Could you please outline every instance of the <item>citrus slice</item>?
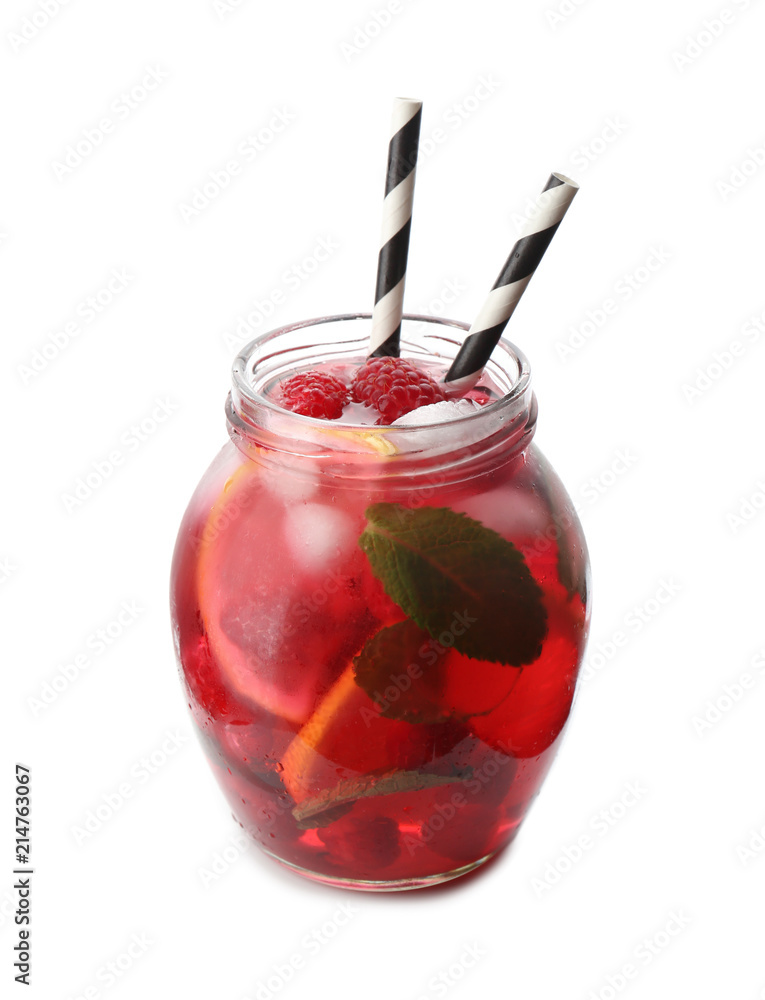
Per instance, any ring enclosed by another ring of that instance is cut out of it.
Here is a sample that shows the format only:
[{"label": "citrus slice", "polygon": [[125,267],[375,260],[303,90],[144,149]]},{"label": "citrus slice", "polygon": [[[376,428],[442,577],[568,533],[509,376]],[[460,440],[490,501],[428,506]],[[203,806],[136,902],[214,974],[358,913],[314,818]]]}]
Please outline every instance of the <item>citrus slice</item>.
[{"label": "citrus slice", "polygon": [[282,782],[297,803],[326,790],[335,788],[344,780],[362,775],[374,776],[397,770],[410,770],[432,763],[451,749],[464,735],[461,726],[448,723],[437,725],[416,725],[383,717],[374,702],[356,682],[352,663],[336,681],[310,718],[293,739],[282,758]]},{"label": "citrus slice", "polygon": [[301,501],[286,499],[265,486],[261,468],[254,462],[245,462],[233,473],[212,505],[201,538],[196,572],[199,607],[211,654],[226,687],[246,703],[264,709],[298,726],[310,718],[317,702],[346,665],[373,626],[368,610],[349,607],[348,595],[361,554],[341,564],[299,563],[287,543],[288,509]]},{"label": "citrus slice", "polygon": [[520,668],[472,659],[452,650],[446,663],[444,678],[444,687],[440,702],[456,717],[466,717],[485,714],[494,710],[512,691],[522,672]]},{"label": "citrus slice", "polygon": [[571,599],[560,584],[548,584],[545,597],[549,628],[540,657],[532,664],[525,666],[510,693],[495,710],[471,719],[471,730],[489,745],[504,750],[508,748],[513,755],[520,758],[535,757],[551,746],[563,728],[570,712],[585,633],[585,611],[578,595]]},{"label": "citrus slice", "polygon": [[372,723],[377,723],[378,731],[380,719],[373,702],[356,683],[353,670],[350,665],[326,695],[310,718],[291,742],[282,758],[282,780],[295,801],[299,802],[325,787],[325,780],[334,785],[338,779],[337,765],[352,765],[353,773],[384,768],[389,758],[385,746],[380,747],[376,741],[365,738]]}]

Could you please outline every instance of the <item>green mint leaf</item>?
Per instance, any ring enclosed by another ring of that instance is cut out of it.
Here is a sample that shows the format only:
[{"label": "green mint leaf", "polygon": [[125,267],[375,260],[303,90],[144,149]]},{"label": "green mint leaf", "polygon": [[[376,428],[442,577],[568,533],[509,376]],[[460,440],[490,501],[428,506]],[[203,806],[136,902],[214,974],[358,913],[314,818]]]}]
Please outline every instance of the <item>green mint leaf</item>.
[{"label": "green mint leaf", "polygon": [[[381,630],[368,640],[361,652],[353,659],[356,683],[374,700],[381,714],[387,718],[414,723],[439,723],[450,717],[451,711],[438,701],[443,688],[443,666],[449,651],[445,650],[439,655],[432,647],[430,635],[410,619]],[[427,663],[423,658],[423,645],[428,653]]]},{"label": "green mint leaf", "polygon": [[[417,771],[394,770],[379,774],[371,774],[343,780],[333,787],[304,800],[293,808],[292,813],[299,826],[304,829],[324,826],[346,812],[336,812],[340,806],[351,804],[360,798],[414,791],[471,779],[473,768],[467,767],[446,775]],[[328,813],[333,818],[326,820]]]},{"label": "green mint leaf", "polygon": [[520,551],[513,544],[478,521],[448,508],[423,507],[414,510],[394,503],[377,503],[365,510],[368,523],[358,542],[389,597],[414,621],[443,646],[452,646],[468,657],[513,666],[529,664],[538,658],[548,628],[541,590],[533,578]]},{"label": "green mint leaf", "polygon": [[410,619],[382,629],[369,639],[353,661],[355,681],[376,704],[379,714],[387,718],[415,724],[436,724],[451,719],[464,720],[493,711],[510,693],[521,674],[521,668],[508,668],[504,665],[481,664],[450,648],[445,648]]}]

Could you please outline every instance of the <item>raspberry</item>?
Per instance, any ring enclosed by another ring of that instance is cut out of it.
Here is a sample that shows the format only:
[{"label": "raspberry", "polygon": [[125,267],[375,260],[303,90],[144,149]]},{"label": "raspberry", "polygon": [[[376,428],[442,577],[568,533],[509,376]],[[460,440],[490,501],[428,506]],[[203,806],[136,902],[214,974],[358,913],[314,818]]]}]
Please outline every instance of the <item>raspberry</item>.
[{"label": "raspberry", "polygon": [[313,371],[292,376],[280,385],[280,403],[283,407],[299,414],[316,418],[335,419],[339,418],[349,400],[349,393],[345,384],[336,377],[325,373]]},{"label": "raspberry", "polygon": [[351,390],[354,401],[373,407],[381,414],[377,424],[389,424],[405,414],[421,406],[446,400],[446,394],[430,375],[419,370],[409,360],[393,357],[370,358],[358,371],[352,383]]}]

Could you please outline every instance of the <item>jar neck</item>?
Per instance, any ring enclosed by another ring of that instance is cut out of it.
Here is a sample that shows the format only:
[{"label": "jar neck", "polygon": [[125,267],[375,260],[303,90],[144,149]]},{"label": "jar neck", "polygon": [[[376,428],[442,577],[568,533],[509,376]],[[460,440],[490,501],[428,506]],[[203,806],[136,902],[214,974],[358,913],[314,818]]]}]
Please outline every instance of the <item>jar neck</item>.
[{"label": "jar neck", "polygon": [[[441,483],[472,478],[522,456],[533,438],[538,408],[531,388],[529,364],[519,350],[503,340],[490,363],[492,380],[504,394],[475,412],[445,424],[418,426],[368,426],[316,419],[283,410],[267,397],[267,388],[297,368],[308,368],[321,362],[364,357],[368,341],[369,315],[349,315],[309,321],[263,335],[244,349],[233,365],[233,387],[225,405],[229,432],[234,444],[250,459],[299,473],[309,467],[329,478],[348,481],[405,477],[414,480],[437,477]],[[426,317],[406,317],[402,326],[402,357],[438,357],[448,362],[464,339],[465,324]]]}]

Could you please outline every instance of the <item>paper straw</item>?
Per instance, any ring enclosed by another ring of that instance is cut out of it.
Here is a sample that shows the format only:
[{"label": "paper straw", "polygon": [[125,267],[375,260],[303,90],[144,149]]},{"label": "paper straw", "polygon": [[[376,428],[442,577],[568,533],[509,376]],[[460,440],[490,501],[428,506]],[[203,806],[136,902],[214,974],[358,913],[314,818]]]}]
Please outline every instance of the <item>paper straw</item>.
[{"label": "paper straw", "polygon": [[370,356],[398,356],[416,169],[421,119],[422,102],[396,98],[392,118],[383,214],[383,221],[369,352]]},{"label": "paper straw", "polygon": [[444,380],[451,392],[466,392],[477,382],[516,306],[549,245],[561,221],[579,188],[575,182],[561,174],[553,173],[536,202],[536,210],[512,250],[501,272],[483,305]]}]

